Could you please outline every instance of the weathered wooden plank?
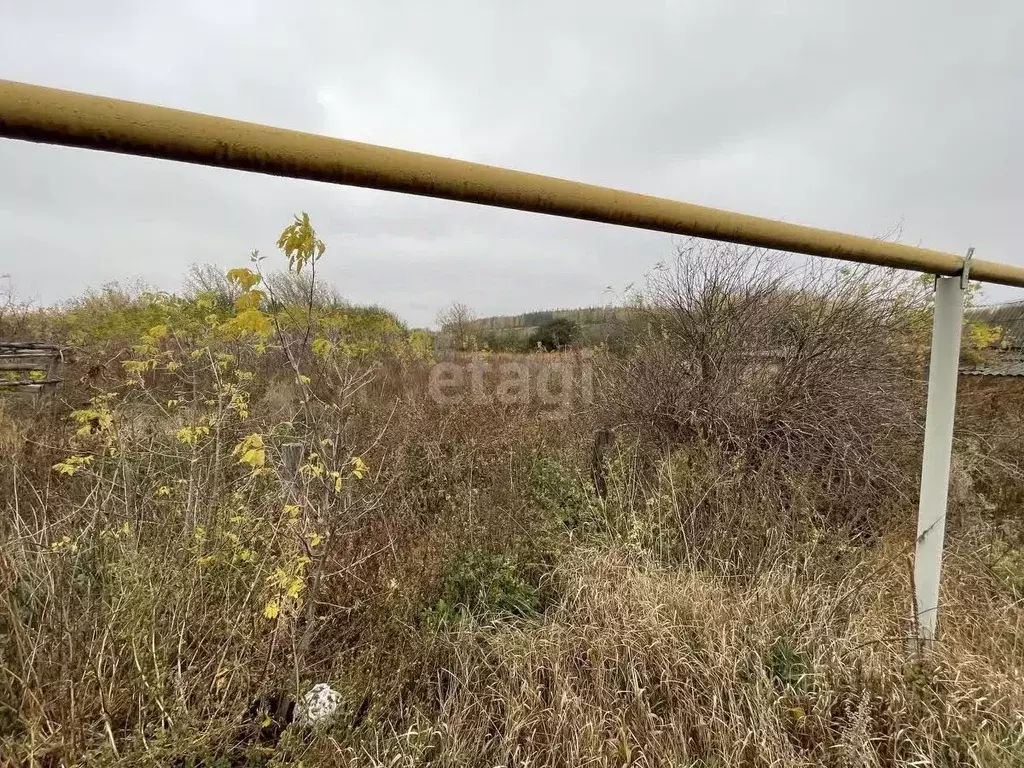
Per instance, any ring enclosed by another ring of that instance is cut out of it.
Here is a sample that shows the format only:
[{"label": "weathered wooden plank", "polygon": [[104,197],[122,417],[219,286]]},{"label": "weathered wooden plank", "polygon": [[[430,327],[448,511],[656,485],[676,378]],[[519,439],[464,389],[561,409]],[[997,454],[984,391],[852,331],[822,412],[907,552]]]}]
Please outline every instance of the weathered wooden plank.
[{"label": "weathered wooden plank", "polygon": [[23,371],[36,370],[47,371],[59,359],[59,355],[48,353],[31,352],[27,354],[23,353],[15,354],[0,354],[0,371]]},{"label": "weathered wooden plank", "polygon": [[44,385],[40,383],[24,383],[2,382],[0,385],[0,394],[29,397],[37,397],[43,390]]},{"label": "weathered wooden plank", "polygon": [[68,349],[66,346],[47,343],[25,342],[0,342],[0,352],[13,351],[26,351],[45,352],[58,354]]}]

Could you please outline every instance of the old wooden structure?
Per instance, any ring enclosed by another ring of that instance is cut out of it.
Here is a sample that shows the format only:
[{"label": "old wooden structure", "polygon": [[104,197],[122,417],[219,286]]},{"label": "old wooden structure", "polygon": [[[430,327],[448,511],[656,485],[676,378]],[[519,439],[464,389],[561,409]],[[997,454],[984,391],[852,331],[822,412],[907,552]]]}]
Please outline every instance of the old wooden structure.
[{"label": "old wooden structure", "polygon": [[0,394],[26,399],[37,402],[48,399],[53,396],[61,380],[61,371],[64,361],[64,352],[59,346],[37,342],[0,342]]}]

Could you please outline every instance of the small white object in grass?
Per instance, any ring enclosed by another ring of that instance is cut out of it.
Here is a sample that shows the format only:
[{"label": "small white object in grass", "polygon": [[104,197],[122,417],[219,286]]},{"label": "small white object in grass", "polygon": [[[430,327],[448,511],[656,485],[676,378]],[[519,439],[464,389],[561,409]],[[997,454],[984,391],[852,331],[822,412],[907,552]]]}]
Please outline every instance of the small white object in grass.
[{"label": "small white object in grass", "polygon": [[295,720],[301,725],[312,726],[326,724],[332,720],[341,706],[342,700],[341,694],[333,689],[327,683],[318,683],[296,703]]}]

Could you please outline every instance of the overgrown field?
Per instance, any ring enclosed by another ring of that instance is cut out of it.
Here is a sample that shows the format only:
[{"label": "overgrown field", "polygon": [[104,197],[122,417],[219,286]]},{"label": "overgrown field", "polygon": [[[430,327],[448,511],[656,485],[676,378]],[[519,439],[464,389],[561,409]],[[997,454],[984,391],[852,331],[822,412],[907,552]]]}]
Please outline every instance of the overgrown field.
[{"label": "overgrown field", "polygon": [[[301,217],[281,237],[290,272],[272,279],[257,261],[182,297],[107,290],[58,309],[0,316],[0,338],[49,338],[73,348],[57,403],[33,405],[0,398],[0,765],[719,766],[1024,766],[1024,474],[1024,395],[1010,385],[985,383],[962,387],[938,644],[924,651],[912,643],[912,567],[929,317],[928,295],[915,283],[868,271],[788,271],[767,253],[694,246],[654,276],[606,347],[584,352],[444,356],[385,311],[349,307],[316,285],[315,265],[324,248]],[[344,694],[340,717],[312,730],[289,722],[290,702],[320,681]],[[993,329],[971,327],[967,353],[983,355]]]}]

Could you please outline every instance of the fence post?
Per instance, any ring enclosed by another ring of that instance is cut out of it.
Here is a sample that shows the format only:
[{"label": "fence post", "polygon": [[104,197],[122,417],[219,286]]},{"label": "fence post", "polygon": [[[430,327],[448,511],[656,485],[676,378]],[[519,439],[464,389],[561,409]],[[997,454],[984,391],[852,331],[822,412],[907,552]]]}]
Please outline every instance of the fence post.
[{"label": "fence post", "polygon": [[946,517],[964,299],[967,281],[965,276],[937,277],[936,282],[925,430],[914,575],[917,639],[928,643],[936,638],[942,551]]}]

